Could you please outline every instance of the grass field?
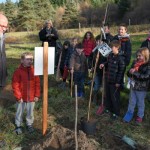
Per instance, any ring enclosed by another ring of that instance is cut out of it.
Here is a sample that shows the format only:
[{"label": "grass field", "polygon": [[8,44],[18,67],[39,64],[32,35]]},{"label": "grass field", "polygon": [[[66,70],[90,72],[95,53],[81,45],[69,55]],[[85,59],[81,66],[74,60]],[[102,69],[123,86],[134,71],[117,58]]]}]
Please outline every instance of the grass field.
[{"label": "grass field", "polygon": [[[135,126],[134,120],[129,124],[123,123],[122,118],[126,111],[128,102],[129,92],[126,88],[121,94],[121,117],[115,122],[111,121],[109,115],[105,114],[101,116],[96,116],[95,113],[98,107],[92,104],[92,116],[98,119],[97,130],[96,136],[91,136],[100,143],[99,150],[112,149],[116,150],[120,148],[120,149],[124,150],[126,146],[120,145],[119,147],[118,142],[111,139],[112,135],[116,134],[121,136],[126,135],[135,140],[138,144],[142,146],[141,150],[142,149],[147,149],[148,146],[150,146],[150,116],[149,118],[150,110],[150,103],[146,100],[146,104],[145,115],[144,120],[141,126]],[[14,149],[17,147],[22,147],[26,146],[30,143],[38,140],[42,138],[41,130],[42,128],[41,120],[42,116],[42,100],[36,104],[35,111],[35,120],[34,125],[36,132],[32,135],[27,132],[25,128],[25,124],[23,124],[24,130],[24,134],[17,136],[13,131],[15,128],[14,124],[15,106],[15,102],[11,100],[11,96],[10,99],[2,99],[6,103],[0,105],[0,141],[5,141],[5,147],[1,148],[0,149],[8,150]],[[69,87],[64,91],[58,88],[57,86],[60,82],[56,82],[54,74],[49,77],[49,88],[48,93],[49,97],[48,101],[49,105],[48,110],[49,113],[48,118],[48,130],[57,124],[59,124],[65,127],[72,129],[74,128],[74,99],[69,96]],[[16,32],[16,38],[20,40],[18,42],[23,44],[16,44],[16,42],[12,43],[8,40],[6,44],[7,61],[8,71],[8,79],[7,83],[10,84],[11,82],[12,75],[14,71],[20,63],[20,54],[26,51],[30,51],[34,53],[34,47],[40,46],[40,42],[35,39],[38,39],[35,35],[32,43],[30,39],[24,39],[26,36],[18,34],[18,36]],[[146,37],[146,35],[135,35],[131,36],[132,46],[132,61],[135,55],[136,50],[140,47],[141,43]],[[80,118],[87,115],[87,111],[89,92],[89,87],[86,87],[87,92],[85,97],[86,97],[84,102],[79,103],[79,112],[78,123],[80,123]]]}]

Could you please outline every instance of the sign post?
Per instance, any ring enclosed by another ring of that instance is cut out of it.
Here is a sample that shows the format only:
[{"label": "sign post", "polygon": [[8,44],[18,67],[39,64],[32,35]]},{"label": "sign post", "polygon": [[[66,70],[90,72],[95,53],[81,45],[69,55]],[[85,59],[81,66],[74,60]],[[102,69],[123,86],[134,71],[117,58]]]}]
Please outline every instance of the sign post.
[{"label": "sign post", "polygon": [[42,134],[45,135],[47,130],[47,125],[48,127],[47,123],[48,105],[48,75],[54,74],[54,64],[55,52],[55,48],[53,47],[48,47],[48,42],[44,42],[44,47],[35,47],[34,60],[34,75],[43,75],[43,110],[42,115],[43,113],[42,122]]},{"label": "sign post", "polygon": [[43,57],[43,123],[42,121],[43,126],[42,131],[43,135],[45,135],[47,128],[47,118],[48,102],[48,42],[44,42]]}]

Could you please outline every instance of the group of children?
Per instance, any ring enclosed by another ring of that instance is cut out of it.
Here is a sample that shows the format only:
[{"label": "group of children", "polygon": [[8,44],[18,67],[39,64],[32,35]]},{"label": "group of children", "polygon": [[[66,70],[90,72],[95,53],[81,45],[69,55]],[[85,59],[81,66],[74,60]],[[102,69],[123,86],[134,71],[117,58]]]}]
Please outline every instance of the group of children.
[{"label": "group of children", "polygon": [[[90,31],[86,33],[82,42],[78,42],[78,38],[73,38],[71,43],[71,45],[69,41],[65,41],[63,45],[60,67],[60,71],[62,76],[63,82],[59,86],[64,89],[66,85],[66,80],[69,73],[73,76],[74,84],[77,84],[78,89],[77,94],[78,97],[85,97],[84,85],[85,79],[88,74],[88,69],[93,70],[97,53],[99,53],[98,49],[97,51],[92,52],[96,45],[100,45],[104,42],[108,44],[112,49],[112,53],[106,58],[100,54],[96,71],[96,75],[94,81],[93,95],[97,93],[102,84],[103,68],[105,68],[105,90],[105,103],[105,112],[110,112],[113,119],[117,119],[120,114],[120,91],[124,86],[124,76],[126,68],[129,65],[131,56],[131,44],[129,36],[127,33],[127,28],[123,23],[119,27],[118,34],[114,37],[110,34],[108,25],[104,25],[104,30],[106,35],[106,39],[102,36],[98,35],[95,40],[93,35]],[[29,132],[33,132],[33,128],[32,126],[34,118],[33,112],[35,103],[39,100],[40,94],[40,80],[38,76],[34,76],[33,65],[32,67],[33,55],[30,53],[24,53],[21,57],[21,63],[20,67],[16,70],[13,76],[12,83],[13,91],[17,101],[17,110],[15,119],[16,131],[17,135],[22,133],[21,125],[23,112],[26,107],[27,110],[26,122]],[[137,58],[133,63],[127,74],[130,79],[130,83],[131,83],[129,103],[128,109],[123,119],[126,122],[130,122],[134,115],[134,109],[137,103],[138,107],[138,111],[136,119],[136,123],[141,123],[144,115],[144,101],[148,88],[150,77],[149,48],[144,47],[137,50]],[[97,99],[92,101],[97,102]]]}]

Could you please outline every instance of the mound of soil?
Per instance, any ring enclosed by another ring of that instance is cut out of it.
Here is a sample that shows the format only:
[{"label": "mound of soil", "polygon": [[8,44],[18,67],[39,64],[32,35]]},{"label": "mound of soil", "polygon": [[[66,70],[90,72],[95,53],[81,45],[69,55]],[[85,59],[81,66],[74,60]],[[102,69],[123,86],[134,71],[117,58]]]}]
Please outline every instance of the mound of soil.
[{"label": "mound of soil", "polygon": [[[75,137],[74,132],[70,130],[59,125],[54,127],[53,127],[50,133],[47,134],[46,137],[42,138],[44,139],[35,143],[33,143],[29,146],[25,148],[22,149],[25,150],[44,150],[74,150],[75,148]],[[82,131],[79,131],[78,136],[78,146],[80,150],[98,150],[99,145],[94,139],[90,139],[86,137],[86,133],[85,135]]]}]

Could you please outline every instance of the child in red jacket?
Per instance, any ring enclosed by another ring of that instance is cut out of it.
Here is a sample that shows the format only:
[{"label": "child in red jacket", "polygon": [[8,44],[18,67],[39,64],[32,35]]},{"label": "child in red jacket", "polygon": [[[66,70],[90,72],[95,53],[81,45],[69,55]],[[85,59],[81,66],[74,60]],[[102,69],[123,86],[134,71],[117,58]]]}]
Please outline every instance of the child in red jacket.
[{"label": "child in red jacket", "polygon": [[90,59],[92,51],[95,47],[96,45],[96,43],[93,35],[92,32],[89,31],[85,33],[82,44],[83,44],[84,51],[83,51],[87,59],[88,64],[88,68],[91,68]]},{"label": "child in red jacket", "polygon": [[21,64],[19,68],[17,68],[13,75],[12,82],[12,87],[15,98],[16,96],[17,104],[17,110],[15,118],[15,122],[16,128],[15,130],[17,134],[21,134],[22,132],[21,126],[23,113],[25,108],[27,111],[26,118],[26,122],[27,128],[30,133],[34,131],[33,127],[32,126],[34,119],[33,111],[34,109],[35,101],[36,103],[39,99],[40,95],[40,80],[39,76],[34,76],[34,69],[32,65],[33,60],[33,56],[32,53],[28,52],[26,52],[21,55]]}]

